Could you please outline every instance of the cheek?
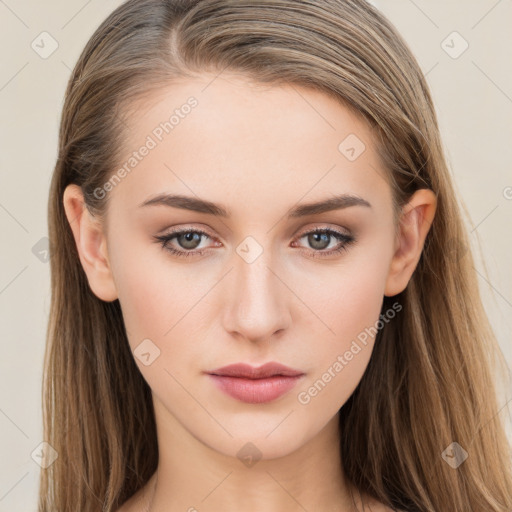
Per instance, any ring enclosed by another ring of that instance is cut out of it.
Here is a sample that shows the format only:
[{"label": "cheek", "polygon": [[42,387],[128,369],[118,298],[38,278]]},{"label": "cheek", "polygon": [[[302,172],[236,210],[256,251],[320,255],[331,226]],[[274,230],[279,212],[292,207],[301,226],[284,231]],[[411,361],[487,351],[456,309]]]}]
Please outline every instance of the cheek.
[{"label": "cheek", "polygon": [[[190,370],[195,369],[197,344],[192,341],[199,336],[192,331],[197,328],[194,321],[194,306],[202,295],[196,284],[189,283],[171,262],[160,256],[154,257],[158,252],[153,249],[151,259],[147,251],[132,251],[129,256],[120,260],[116,270],[120,303],[129,343],[134,359],[142,375],[152,390],[162,399],[173,396],[183,410],[188,407],[186,398],[175,381],[184,382],[190,378]],[[187,383],[187,389],[192,387]]]},{"label": "cheek", "polygon": [[338,266],[327,267],[313,272],[303,272],[311,277],[296,281],[302,284],[294,289],[298,296],[302,298],[312,314],[307,313],[307,317],[311,317],[311,330],[315,326],[316,336],[320,336],[320,341],[324,338],[327,345],[341,349],[354,338],[377,321],[381,310],[389,262],[384,255],[374,256],[360,252],[357,256],[348,258]]},{"label": "cheek", "polygon": [[335,414],[348,399],[359,383],[366,369],[371,356],[377,332],[383,325],[379,320],[382,306],[384,287],[389,261],[386,254],[373,255],[368,253],[358,261],[347,261],[345,266],[331,270],[329,279],[324,276],[321,280],[323,287],[309,287],[307,296],[304,288],[302,295],[308,297],[307,303],[321,319],[323,323],[317,322],[316,332],[323,332],[319,340],[316,334],[317,350],[310,354],[314,365],[309,378],[297,392],[297,401],[311,413],[317,410],[320,416]]},{"label": "cheek", "polygon": [[[149,338],[161,352],[153,368],[163,366],[175,369],[194,366],[194,351],[199,354],[204,347],[205,335],[216,321],[215,314],[227,306],[214,288],[222,272],[208,272],[207,267],[192,271],[194,264],[186,265],[177,262],[155,243],[123,236],[118,232],[112,239],[111,263],[131,349],[135,351],[142,341]],[[382,253],[376,254],[366,247],[360,249],[356,255],[348,257],[338,266],[310,262],[290,270],[286,280],[294,283],[293,291],[301,300],[297,302],[292,295],[284,307],[289,307],[295,320],[291,329],[301,333],[306,355],[304,369],[309,363],[312,376],[319,377],[337,361],[338,356],[357,349],[352,342],[358,339],[361,350],[337,376],[329,387],[355,388],[365,369],[373,347],[372,328],[378,319],[382,303],[386,270],[389,262]],[[136,360],[143,374],[149,376],[149,369]],[[133,241],[123,247],[124,239]],[[199,273],[206,278],[198,282]],[[214,293],[207,296],[209,290]]]},{"label": "cheek", "polygon": [[180,326],[179,320],[185,316],[196,300],[197,289],[194,293],[194,283],[187,281],[179,271],[179,267],[172,264],[171,260],[166,258],[158,245],[147,241],[140,241],[123,248],[123,240],[116,240],[111,246],[116,248],[111,257],[112,268],[130,344],[133,350],[143,339],[151,339],[161,348]]}]

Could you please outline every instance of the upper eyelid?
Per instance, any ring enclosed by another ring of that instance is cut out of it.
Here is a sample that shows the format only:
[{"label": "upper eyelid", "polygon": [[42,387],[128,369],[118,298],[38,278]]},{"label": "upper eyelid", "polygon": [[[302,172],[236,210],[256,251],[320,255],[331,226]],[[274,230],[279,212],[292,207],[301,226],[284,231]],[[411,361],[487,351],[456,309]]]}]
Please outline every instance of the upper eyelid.
[{"label": "upper eyelid", "polygon": [[[315,226],[301,230],[300,230],[298,234],[294,235],[294,238],[301,237],[305,235],[318,230],[325,231],[331,231],[339,233],[346,236],[352,236],[351,231],[346,228],[328,226],[326,225],[315,225]],[[205,235],[212,239],[217,239],[217,237],[209,233],[207,229],[190,226],[189,227],[185,226],[186,227],[173,229],[169,231],[165,231],[161,236],[173,235],[182,233],[187,232],[197,232]]]}]

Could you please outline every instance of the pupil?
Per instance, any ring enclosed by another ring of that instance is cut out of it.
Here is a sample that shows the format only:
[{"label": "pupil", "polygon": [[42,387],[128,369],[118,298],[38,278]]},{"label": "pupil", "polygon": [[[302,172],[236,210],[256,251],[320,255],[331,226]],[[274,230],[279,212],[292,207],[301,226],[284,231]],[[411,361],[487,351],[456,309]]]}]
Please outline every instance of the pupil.
[{"label": "pupil", "polygon": [[[325,248],[328,244],[328,240],[330,235],[326,233],[313,233],[311,236],[313,237],[313,241],[312,246],[316,248],[321,249]],[[320,247],[314,245],[318,243],[320,243]],[[324,242],[323,244],[322,246],[322,242]]]},{"label": "pupil", "polygon": [[[198,233],[193,232],[189,232],[181,236],[185,239],[184,247],[190,249],[196,248],[194,246],[194,242],[199,242],[198,241],[199,237],[200,239],[200,234]],[[192,245],[187,245],[187,244],[191,244]],[[194,241],[194,237],[196,240]]]}]

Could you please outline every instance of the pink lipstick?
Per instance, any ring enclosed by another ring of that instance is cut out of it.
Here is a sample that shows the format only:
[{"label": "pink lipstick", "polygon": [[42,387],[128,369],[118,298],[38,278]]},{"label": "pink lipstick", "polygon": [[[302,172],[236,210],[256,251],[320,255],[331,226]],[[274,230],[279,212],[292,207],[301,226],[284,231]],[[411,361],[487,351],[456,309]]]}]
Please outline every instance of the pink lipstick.
[{"label": "pink lipstick", "polygon": [[210,371],[206,372],[218,387],[218,388],[235,399],[248,403],[264,403],[269,402],[278,398],[293,388],[304,373],[275,362],[270,362],[258,367],[254,367],[244,363],[239,363],[226,366]]}]

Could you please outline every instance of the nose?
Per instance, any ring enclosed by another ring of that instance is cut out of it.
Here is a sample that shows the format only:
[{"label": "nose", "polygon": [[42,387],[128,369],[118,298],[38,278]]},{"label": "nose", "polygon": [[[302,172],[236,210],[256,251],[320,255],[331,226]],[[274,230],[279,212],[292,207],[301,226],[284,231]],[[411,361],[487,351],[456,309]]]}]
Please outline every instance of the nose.
[{"label": "nose", "polygon": [[267,255],[267,250],[263,252],[255,261],[249,263],[235,253],[234,258],[234,267],[226,281],[224,291],[226,299],[224,318],[224,328],[233,336],[255,342],[270,342],[275,334],[288,328],[291,321],[290,306],[289,301],[293,294],[286,286],[286,279],[280,275],[278,268]]}]

